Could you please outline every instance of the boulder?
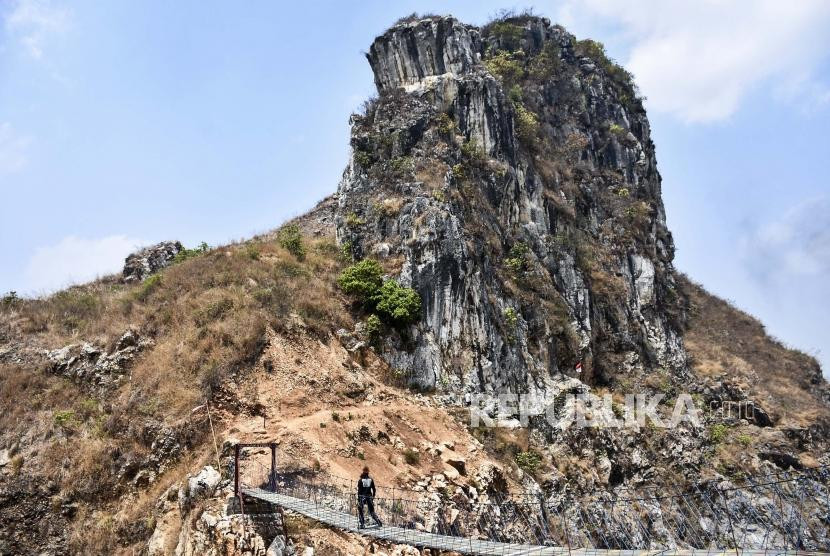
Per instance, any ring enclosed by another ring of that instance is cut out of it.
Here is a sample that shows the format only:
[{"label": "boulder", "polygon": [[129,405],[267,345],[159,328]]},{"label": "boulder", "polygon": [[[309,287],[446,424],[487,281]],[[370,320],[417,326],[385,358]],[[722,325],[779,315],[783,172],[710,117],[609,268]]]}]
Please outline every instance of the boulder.
[{"label": "boulder", "polygon": [[449,466],[453,468],[462,475],[466,475],[466,460],[463,458],[456,455],[452,455],[444,454],[443,461]]},{"label": "boulder", "polygon": [[177,241],[165,241],[149,247],[144,248],[128,256],[125,260],[122,276],[124,282],[141,282],[149,276],[170,265],[178,253],[182,251],[183,247],[181,243]]},{"label": "boulder", "polygon": [[183,516],[192,507],[194,503],[212,496],[221,479],[220,473],[211,466],[207,465],[199,473],[189,478],[182,486],[179,491],[178,498],[180,510]]}]

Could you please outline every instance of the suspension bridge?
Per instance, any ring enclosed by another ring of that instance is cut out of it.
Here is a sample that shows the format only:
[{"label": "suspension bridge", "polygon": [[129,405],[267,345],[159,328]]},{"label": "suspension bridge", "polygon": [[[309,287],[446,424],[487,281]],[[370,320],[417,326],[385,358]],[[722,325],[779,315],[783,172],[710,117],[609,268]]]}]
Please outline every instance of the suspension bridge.
[{"label": "suspension bridge", "polygon": [[359,527],[354,480],[308,470],[280,471],[276,465],[276,444],[241,444],[236,447],[234,470],[235,491],[244,510],[244,498],[259,500],[338,529],[399,544],[467,554],[514,556],[525,555],[558,555],[581,556],[604,554],[624,556],[646,554],[779,554],[830,553],[830,467],[748,476],[728,482],[709,482],[686,485],[664,485],[634,490],[622,488],[583,493],[565,492],[558,495],[535,493],[511,495],[493,491],[480,492],[472,487],[451,485],[440,494],[380,486],[373,503],[384,526]]}]

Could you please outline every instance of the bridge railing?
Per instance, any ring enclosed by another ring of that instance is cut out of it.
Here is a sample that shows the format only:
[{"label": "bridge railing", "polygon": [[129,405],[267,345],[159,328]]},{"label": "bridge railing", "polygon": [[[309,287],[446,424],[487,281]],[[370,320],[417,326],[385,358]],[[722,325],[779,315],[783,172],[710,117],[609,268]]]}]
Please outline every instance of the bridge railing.
[{"label": "bridge railing", "polygon": [[[662,485],[634,490],[623,488],[578,492],[526,493],[511,496],[495,491],[475,492],[468,487],[451,485],[440,494],[381,486],[374,500],[375,510],[383,523],[412,531],[424,531],[448,536],[525,544],[593,549],[693,549],[708,550],[736,548],[767,550],[830,550],[830,469],[824,467],[814,470],[770,473],[726,481],[684,485]],[[250,487],[270,489],[273,480],[278,493],[313,502],[318,506],[347,514],[352,521],[357,514],[356,479],[346,479],[322,471],[300,470],[277,470],[273,475],[268,465],[260,460],[246,462],[245,484]]]}]

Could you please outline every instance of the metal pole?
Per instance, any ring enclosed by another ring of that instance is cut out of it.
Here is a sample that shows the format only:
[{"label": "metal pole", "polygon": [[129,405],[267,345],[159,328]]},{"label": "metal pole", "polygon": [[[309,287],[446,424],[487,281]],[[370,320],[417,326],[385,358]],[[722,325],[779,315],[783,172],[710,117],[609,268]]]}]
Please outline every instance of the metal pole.
[{"label": "metal pole", "polygon": [[239,496],[239,462],[240,448],[239,444],[235,445],[234,458],[234,489],[235,495]]},{"label": "metal pole", "polygon": [[272,492],[276,493],[276,444],[272,442],[270,446],[271,450],[271,467],[270,478],[271,488]]}]

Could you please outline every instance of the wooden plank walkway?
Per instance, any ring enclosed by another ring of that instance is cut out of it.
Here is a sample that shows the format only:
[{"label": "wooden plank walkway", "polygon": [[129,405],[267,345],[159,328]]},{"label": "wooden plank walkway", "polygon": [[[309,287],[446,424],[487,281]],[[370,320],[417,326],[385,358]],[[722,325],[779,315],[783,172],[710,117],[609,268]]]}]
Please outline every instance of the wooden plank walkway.
[{"label": "wooden plank walkway", "polygon": [[359,523],[356,516],[317,505],[313,502],[275,493],[261,489],[242,489],[243,494],[280,506],[285,509],[301,514],[316,521],[344,530],[399,544],[407,544],[418,547],[458,552],[462,554],[496,556],[601,556],[690,556],[706,554],[722,554],[726,556],[734,556],[738,553],[747,556],[764,554],[770,556],[798,553],[794,550],[790,551],[769,549],[762,550],[624,550],[585,549],[505,543],[442,535],[390,526],[358,528]]}]

